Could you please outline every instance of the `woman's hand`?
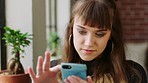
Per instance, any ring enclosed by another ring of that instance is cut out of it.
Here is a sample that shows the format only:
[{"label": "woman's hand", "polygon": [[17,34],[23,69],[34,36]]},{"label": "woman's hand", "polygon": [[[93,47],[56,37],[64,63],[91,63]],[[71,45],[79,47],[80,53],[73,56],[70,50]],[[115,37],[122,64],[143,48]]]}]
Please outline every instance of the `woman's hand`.
[{"label": "woman's hand", "polygon": [[29,68],[29,74],[31,78],[32,82],[33,83],[57,83],[56,75],[59,70],[60,72],[60,65],[58,65],[54,67],[50,68],[50,54],[47,50],[45,53],[45,59],[42,59],[44,58],[40,56],[39,55],[37,64],[36,69],[36,76],[32,68]]},{"label": "woman's hand", "polygon": [[87,76],[87,81],[80,78],[81,77],[73,76],[69,76],[68,78],[64,80],[64,83],[95,83],[91,80],[93,79],[89,76]]}]

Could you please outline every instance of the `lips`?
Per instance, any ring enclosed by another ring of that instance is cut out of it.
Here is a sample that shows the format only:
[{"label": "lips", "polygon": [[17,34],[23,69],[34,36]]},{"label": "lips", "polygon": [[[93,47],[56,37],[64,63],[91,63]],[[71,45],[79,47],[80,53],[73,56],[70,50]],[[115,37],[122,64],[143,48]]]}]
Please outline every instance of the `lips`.
[{"label": "lips", "polygon": [[82,51],[86,54],[91,54],[95,52],[95,50],[94,50],[82,49]]}]

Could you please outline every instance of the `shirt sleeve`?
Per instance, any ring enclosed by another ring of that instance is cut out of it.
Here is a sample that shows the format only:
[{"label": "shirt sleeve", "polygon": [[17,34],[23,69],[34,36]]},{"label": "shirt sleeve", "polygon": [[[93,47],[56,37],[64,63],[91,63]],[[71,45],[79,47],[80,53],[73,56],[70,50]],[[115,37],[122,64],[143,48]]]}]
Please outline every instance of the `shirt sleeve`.
[{"label": "shirt sleeve", "polygon": [[53,67],[57,65],[61,62],[61,59],[56,59],[58,60],[52,60],[50,63],[50,67]]}]

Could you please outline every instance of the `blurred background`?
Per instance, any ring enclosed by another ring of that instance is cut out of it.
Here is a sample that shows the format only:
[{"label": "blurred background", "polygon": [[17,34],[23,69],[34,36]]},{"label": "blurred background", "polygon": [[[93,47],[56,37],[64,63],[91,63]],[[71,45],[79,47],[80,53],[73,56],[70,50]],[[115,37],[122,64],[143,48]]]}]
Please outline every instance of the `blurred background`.
[{"label": "blurred background", "polygon": [[[4,26],[8,26],[15,29],[19,29],[24,32],[28,32],[33,35],[33,39],[30,46],[25,49],[25,54],[21,54],[25,56],[25,57],[21,59],[21,63],[22,62],[25,69],[27,69],[29,65],[35,69],[36,65],[37,58],[39,55],[44,56],[44,52],[47,50],[51,51],[52,56],[51,60],[61,58],[61,48],[63,44],[63,42],[64,32],[70,17],[71,13],[72,6],[75,2],[75,0],[0,0],[0,46],[1,46],[0,51],[0,66],[1,70],[6,68],[6,63],[10,57],[12,57],[10,53],[11,48],[4,45],[5,43],[1,38],[2,37],[4,32],[3,28]],[[123,28],[124,39],[126,43],[125,50],[126,48],[126,58],[130,60],[133,60],[137,62],[143,66],[145,70],[147,69],[148,65],[148,0],[117,0],[116,3],[119,10]]]}]

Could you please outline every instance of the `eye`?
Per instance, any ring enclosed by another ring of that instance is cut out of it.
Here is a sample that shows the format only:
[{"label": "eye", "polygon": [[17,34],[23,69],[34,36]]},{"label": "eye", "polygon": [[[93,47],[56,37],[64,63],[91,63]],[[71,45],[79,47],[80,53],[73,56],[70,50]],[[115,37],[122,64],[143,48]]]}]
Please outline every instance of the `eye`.
[{"label": "eye", "polygon": [[78,30],[78,31],[81,35],[85,35],[87,32],[84,30]]},{"label": "eye", "polygon": [[105,36],[106,33],[97,32],[95,35],[98,37],[102,37]]}]

